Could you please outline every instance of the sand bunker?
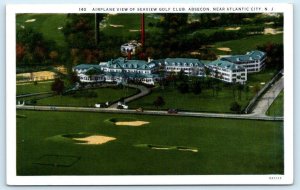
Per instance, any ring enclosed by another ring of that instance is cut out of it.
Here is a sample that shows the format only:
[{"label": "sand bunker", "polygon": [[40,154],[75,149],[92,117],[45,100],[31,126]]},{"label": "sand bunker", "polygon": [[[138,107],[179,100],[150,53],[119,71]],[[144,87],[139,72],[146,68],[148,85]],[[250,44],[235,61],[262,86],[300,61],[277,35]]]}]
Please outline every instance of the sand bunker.
[{"label": "sand bunker", "polygon": [[221,47],[219,48],[216,49],[223,51],[230,52],[232,51],[230,48],[226,47]]},{"label": "sand bunker", "polygon": [[142,30],[130,29],[129,32],[140,32]]},{"label": "sand bunker", "polygon": [[227,27],[229,28],[225,28],[225,30],[231,30],[229,31],[239,30],[242,28],[240,27]]},{"label": "sand bunker", "polygon": [[56,29],[60,30],[64,28],[63,27],[59,27]]},{"label": "sand bunker", "polygon": [[110,24],[111,27],[117,28],[124,27],[124,25],[120,25]]},{"label": "sand bunker", "polygon": [[79,143],[77,144],[82,144],[97,145],[106,143],[110,141],[116,140],[116,138],[112,137],[97,135],[94,135],[90,136],[82,138],[73,138],[73,140],[79,141],[83,141],[83,143]]},{"label": "sand bunker", "polygon": [[279,34],[284,32],[282,31],[277,31],[277,29],[271,28],[265,28],[264,31],[265,36],[266,34],[270,34],[274,35]]},{"label": "sand bunker", "polygon": [[119,121],[114,123],[116,124],[114,125],[123,126],[141,126],[147,124],[149,124],[149,122],[143,121]]},{"label": "sand bunker", "polygon": [[190,52],[191,55],[202,55],[200,54],[202,53],[198,52],[193,51],[195,52]]},{"label": "sand bunker", "polygon": [[265,25],[270,25],[274,24],[274,22],[265,22]]},{"label": "sand bunker", "polygon": [[24,21],[27,23],[31,22],[35,22],[37,20],[35,19],[31,19]]}]

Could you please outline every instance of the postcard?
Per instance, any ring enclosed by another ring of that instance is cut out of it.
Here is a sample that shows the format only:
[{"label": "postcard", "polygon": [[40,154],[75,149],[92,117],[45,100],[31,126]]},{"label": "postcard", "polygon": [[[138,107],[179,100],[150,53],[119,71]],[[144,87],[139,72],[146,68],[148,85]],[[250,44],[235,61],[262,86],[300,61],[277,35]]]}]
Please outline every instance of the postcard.
[{"label": "postcard", "polygon": [[6,50],[7,185],[210,185],[245,184],[284,185],[293,184],[293,4],[66,4],[62,5],[8,4],[6,15]]}]

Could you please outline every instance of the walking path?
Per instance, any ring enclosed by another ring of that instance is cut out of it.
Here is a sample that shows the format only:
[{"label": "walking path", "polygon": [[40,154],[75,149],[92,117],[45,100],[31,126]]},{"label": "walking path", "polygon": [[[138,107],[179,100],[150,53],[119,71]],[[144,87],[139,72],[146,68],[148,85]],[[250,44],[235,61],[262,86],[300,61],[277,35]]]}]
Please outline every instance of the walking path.
[{"label": "walking path", "polygon": [[282,90],[283,90],[284,86],[284,77],[282,76],[265,94],[260,98],[253,110],[252,114],[259,116],[264,116],[271,105]]},{"label": "walking path", "polygon": [[224,114],[212,113],[190,112],[179,112],[176,114],[170,114],[166,111],[146,110],[142,112],[137,112],[136,110],[128,109],[105,108],[99,108],[77,107],[68,107],[46,106],[35,106],[21,105],[17,105],[17,109],[24,110],[29,110],[50,111],[65,111],[86,112],[92,112],[113,113],[125,113],[151,115],[164,115],[181,116],[202,117],[220,118],[241,119],[262,120],[275,120],[282,121],[284,117],[277,117],[263,116],[252,114]]},{"label": "walking path", "polygon": [[[141,85],[128,84],[126,85],[125,86],[133,88],[136,88],[140,90],[140,93],[134,95],[129,97],[125,98],[124,103],[125,101],[125,104],[131,101],[135,100],[144,96],[150,93],[151,91],[150,89],[146,87]],[[117,108],[118,104],[118,102],[115,103],[109,106],[109,108]]]}]

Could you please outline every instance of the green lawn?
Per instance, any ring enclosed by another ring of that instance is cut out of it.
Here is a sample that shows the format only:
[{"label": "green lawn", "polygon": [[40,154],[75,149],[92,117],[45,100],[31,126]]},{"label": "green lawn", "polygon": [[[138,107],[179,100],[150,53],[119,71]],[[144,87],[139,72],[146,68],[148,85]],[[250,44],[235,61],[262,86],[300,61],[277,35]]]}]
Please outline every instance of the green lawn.
[{"label": "green lawn", "polygon": [[[26,28],[31,28],[43,34],[44,37],[49,40],[53,40],[60,46],[65,46],[65,43],[64,36],[61,29],[57,29],[60,27],[64,27],[66,20],[67,14],[17,14],[16,18],[16,22],[17,28],[21,28],[23,26]],[[25,21],[30,20],[32,19],[37,19],[33,22],[27,22]]]},{"label": "green lawn", "polygon": [[217,48],[222,47],[227,47],[231,49],[232,51],[227,54],[245,54],[247,51],[256,50],[258,45],[262,45],[269,42],[282,44],[283,42],[283,34],[278,34],[276,35],[259,35],[251,36],[244,38],[236,40],[233,40],[215,43],[214,46],[215,44],[214,50],[215,50],[217,54],[226,54],[226,52],[218,50],[217,49]]},{"label": "green lawn", "polygon": [[[141,14],[117,14],[115,15],[109,15],[107,16],[105,21],[101,22],[105,25],[105,27],[101,27],[101,31],[103,31],[105,35],[112,36],[121,36],[126,39],[132,39],[130,40],[136,39],[137,41],[136,37],[139,36],[139,32],[141,25]],[[150,14],[145,14],[145,24],[146,32],[151,32],[159,30],[155,27],[148,27],[148,25],[151,21],[151,23],[155,23],[159,21],[159,19],[152,18]]]},{"label": "green lawn", "polygon": [[49,81],[45,82],[38,82],[36,85],[32,82],[22,84],[22,83],[16,85],[17,93],[17,95],[26,94],[34,93],[45,92],[50,92],[51,90],[51,85],[53,81]]},{"label": "green lawn", "polygon": [[[283,147],[283,122],[239,120],[198,118],[165,116],[131,115],[117,114],[64,112],[49,112],[17,111],[17,159],[17,175],[121,175],[184,174],[273,174],[284,174]],[[102,135],[116,138],[116,140],[100,145],[89,145],[79,144],[68,137],[83,137],[90,135]],[[146,125],[138,127],[126,126],[117,126],[107,120],[114,118],[121,120],[138,120],[151,122]],[[158,145],[162,147],[172,147],[176,146],[197,148],[198,152],[182,151],[173,148],[169,150],[159,150],[150,148],[144,144]]]},{"label": "green lawn", "polygon": [[284,114],[284,93],[282,90],[270,107],[267,112],[267,115],[272,116],[283,116]]},{"label": "green lawn", "polygon": [[154,89],[150,95],[129,103],[130,108],[135,108],[142,107],[146,109],[156,109],[153,103],[158,96],[162,96],[165,101],[165,105],[158,109],[165,109],[174,108],[182,110],[192,111],[211,112],[218,112],[227,113],[231,112],[230,109],[230,104],[235,100],[239,102],[244,107],[246,106],[251,97],[251,92],[248,93],[248,99],[245,92],[242,92],[240,101],[237,96],[237,90],[235,98],[234,98],[232,89],[228,87],[222,87],[222,90],[218,92],[218,95],[213,95],[213,90],[209,89],[202,90],[201,94],[197,95],[191,92],[184,94],[180,93],[177,89],[172,87],[168,87],[163,90],[159,87],[158,87]]},{"label": "green lawn", "polygon": [[278,72],[276,69],[266,69],[257,73],[252,73],[248,74],[247,79],[247,85],[251,86],[258,85],[263,86],[271,80]]},{"label": "green lawn", "polygon": [[45,105],[66,106],[82,106],[87,107],[94,106],[95,103],[104,103],[107,101],[111,102],[119,100],[120,98],[129,96],[138,93],[138,90],[130,88],[100,88],[96,89],[91,89],[87,91],[91,92],[95,92],[97,93],[97,97],[73,97],[72,94],[68,95],[64,95],[62,96],[58,95],[46,98],[41,99],[37,101],[37,105]]}]

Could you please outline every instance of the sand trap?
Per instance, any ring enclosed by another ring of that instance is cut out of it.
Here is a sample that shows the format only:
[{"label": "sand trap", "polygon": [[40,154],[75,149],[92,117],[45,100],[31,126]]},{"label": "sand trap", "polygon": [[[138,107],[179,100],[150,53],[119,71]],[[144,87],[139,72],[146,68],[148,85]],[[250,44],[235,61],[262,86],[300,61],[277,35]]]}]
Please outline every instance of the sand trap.
[{"label": "sand trap", "polygon": [[59,27],[56,29],[60,30],[64,28],[63,27]]},{"label": "sand trap", "polygon": [[264,85],[265,85],[265,82],[262,82],[259,84]]},{"label": "sand trap", "polygon": [[130,29],[129,32],[140,32],[142,30]]},{"label": "sand trap", "polygon": [[169,150],[173,148],[169,148],[167,147],[165,148],[153,147],[150,149],[163,150]]},{"label": "sand trap", "polygon": [[270,25],[274,24],[274,22],[265,22],[265,25]]},{"label": "sand trap", "polygon": [[202,53],[198,52],[193,51],[195,52],[190,52],[191,55],[202,55],[200,54]]},{"label": "sand trap", "polygon": [[264,31],[265,36],[266,34],[270,34],[274,35],[279,34],[284,32],[282,31],[277,31],[277,29],[271,28],[265,28]]},{"label": "sand trap", "polygon": [[149,122],[143,121],[123,121],[121,122],[115,122],[115,125],[122,126],[141,126],[147,124],[149,124]]},{"label": "sand trap", "polygon": [[124,25],[118,25],[110,24],[111,27],[117,28],[124,27]]},{"label": "sand trap", "polygon": [[90,136],[82,138],[73,138],[73,140],[82,141],[84,142],[82,143],[76,143],[79,144],[84,144],[97,145],[106,143],[110,141],[116,140],[116,138],[112,137],[97,135],[94,135]]},{"label": "sand trap", "polygon": [[230,52],[232,51],[230,48],[226,47],[221,47],[219,48],[216,49],[223,51]]},{"label": "sand trap", "polygon": [[236,30],[240,30],[242,28],[240,27],[227,27],[229,28],[225,28],[225,30],[235,31]]},{"label": "sand trap", "polygon": [[35,19],[31,19],[24,21],[27,23],[31,22],[35,22],[37,20]]},{"label": "sand trap", "polygon": [[199,151],[196,149],[182,149],[178,148],[178,150],[183,151],[197,152]]}]

